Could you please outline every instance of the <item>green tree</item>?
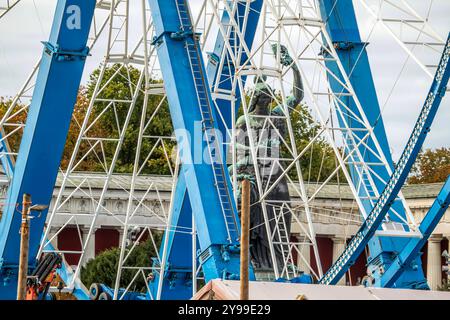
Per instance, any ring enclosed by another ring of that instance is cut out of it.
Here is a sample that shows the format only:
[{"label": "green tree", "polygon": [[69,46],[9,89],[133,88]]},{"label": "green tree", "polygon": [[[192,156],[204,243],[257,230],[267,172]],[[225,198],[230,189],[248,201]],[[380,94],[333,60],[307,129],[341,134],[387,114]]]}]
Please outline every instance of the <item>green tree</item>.
[{"label": "green tree", "polygon": [[[116,64],[106,69],[100,85],[101,90],[99,97],[103,99],[115,99],[114,107],[103,113],[109,102],[96,101],[92,118],[100,116],[97,126],[106,133],[108,137],[117,136],[122,128],[131,104],[120,101],[132,100],[132,93],[130,83],[137,84],[141,71],[131,66],[125,67]],[[143,83],[137,96],[135,107],[131,115],[126,131],[122,148],[117,160],[116,172],[123,173],[131,173],[133,168],[139,133],[145,90]],[[163,101],[152,121],[145,131],[145,136],[171,136],[173,130],[167,101]],[[164,152],[163,147],[159,145],[147,163],[142,173],[147,174],[171,174]],[[91,100],[100,75],[100,68],[93,71],[87,84],[87,98]],[[147,109],[147,120],[161,103],[161,97],[150,94]],[[141,159],[145,159],[148,154],[155,144],[157,140],[144,139],[141,148]],[[116,144],[112,143],[104,143],[107,156],[111,161]],[[166,144],[169,155],[175,144],[171,142]],[[162,82],[159,80],[151,80],[154,85]]]},{"label": "green tree", "polygon": [[425,151],[421,151],[413,168],[408,182],[412,184],[429,183],[444,182],[450,173],[450,148],[441,147],[434,150],[430,149],[426,149]]},{"label": "green tree", "polygon": [[[323,138],[319,138],[308,150],[300,160],[300,163],[303,179],[307,181],[323,181],[330,176],[332,172],[336,169],[337,163],[334,152],[330,144]],[[303,104],[296,106],[295,111],[291,112],[291,121],[298,153],[302,152],[310,142],[317,134],[320,129],[319,125],[313,118],[310,111],[306,105]],[[337,181],[337,177],[336,175],[330,180],[333,182]],[[292,175],[296,176],[296,171],[295,173]],[[342,172],[338,173],[342,176]]]},{"label": "green tree", "polygon": [[[116,247],[104,251],[86,263],[88,264],[81,269],[81,280],[85,286],[89,287],[93,283],[102,283],[110,287],[114,287],[116,278],[120,251],[120,249]],[[157,256],[151,240],[148,240],[137,245],[130,254],[126,262],[126,265],[131,266],[151,266],[152,262],[151,258]],[[131,282],[135,274],[136,270],[124,269],[122,273],[120,285],[124,287],[128,286]],[[146,286],[143,277],[138,277],[131,287],[131,291],[146,292]],[[157,246],[160,246],[162,235],[159,233],[153,235]]]},{"label": "green tree", "polygon": [[[86,114],[89,103],[85,87],[80,87],[78,94],[76,103],[74,107],[73,115],[67,137],[65,148],[61,162],[61,168],[66,169],[75,146],[80,130],[80,126]],[[8,135],[7,142],[11,152],[18,152],[22,136],[22,130],[17,130],[17,124],[25,125],[27,118],[26,106],[19,102],[9,114],[6,123],[10,123],[15,125],[10,125],[4,124],[4,134]],[[10,107],[12,102],[12,99],[0,97],[0,118],[3,118]],[[96,166],[96,162],[87,160],[78,167],[78,170],[83,170],[90,171]],[[81,146],[80,153],[82,153],[88,150],[85,146]],[[97,127],[92,130],[97,132],[95,134],[100,134],[99,129]]]},{"label": "green tree", "polygon": [[[17,125],[18,124],[24,125],[26,121],[27,113],[21,109],[23,109],[26,106],[18,102],[15,107],[9,114],[3,126],[5,132],[1,134],[9,135],[7,140],[9,147],[12,152],[18,152],[22,135],[22,131],[20,130],[17,131]],[[0,119],[3,119],[11,104],[13,100],[10,98],[0,97]],[[12,126],[7,125],[6,123],[16,124]]]}]

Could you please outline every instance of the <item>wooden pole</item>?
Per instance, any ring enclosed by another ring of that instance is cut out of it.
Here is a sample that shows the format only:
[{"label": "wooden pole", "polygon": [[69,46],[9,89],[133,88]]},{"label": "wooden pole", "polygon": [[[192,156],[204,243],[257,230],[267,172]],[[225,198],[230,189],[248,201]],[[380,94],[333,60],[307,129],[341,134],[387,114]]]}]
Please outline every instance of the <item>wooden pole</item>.
[{"label": "wooden pole", "polygon": [[25,300],[26,298],[27,277],[28,269],[29,240],[29,218],[28,216],[31,203],[31,197],[28,193],[23,195],[22,213],[21,236],[20,251],[19,270],[18,281],[17,296],[17,300]]},{"label": "wooden pole", "polygon": [[250,210],[250,182],[247,180],[243,180],[242,185],[241,208],[241,237],[240,244],[241,248],[240,255],[240,300],[249,300],[249,244]]}]

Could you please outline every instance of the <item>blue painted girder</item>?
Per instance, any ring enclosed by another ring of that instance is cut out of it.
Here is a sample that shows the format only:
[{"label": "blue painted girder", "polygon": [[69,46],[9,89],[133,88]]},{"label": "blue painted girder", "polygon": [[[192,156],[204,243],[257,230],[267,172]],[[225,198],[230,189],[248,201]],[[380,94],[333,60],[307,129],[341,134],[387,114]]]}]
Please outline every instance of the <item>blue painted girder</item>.
[{"label": "blue painted girder", "polygon": [[[184,280],[187,274],[192,272],[192,249],[190,236],[183,233],[177,233],[176,230],[190,230],[191,222],[192,211],[184,177],[181,173],[178,179],[174,199],[172,220],[168,222],[172,229],[165,237],[169,236],[167,248],[161,247],[160,252],[162,258],[164,249],[168,252],[167,261],[167,270],[162,288],[161,299],[186,299],[192,296],[192,283]],[[232,90],[232,79],[235,69],[225,68],[219,76],[219,60],[225,59],[224,65],[232,64],[225,45],[224,37],[219,29],[217,34],[213,52],[209,54],[209,59],[206,70],[211,87],[214,87],[216,79],[219,78],[218,88],[222,90]],[[246,17],[245,31],[243,36],[248,47],[251,48],[254,40],[263,2],[262,0],[256,0],[249,4],[245,3],[238,3],[235,19],[238,23],[240,30],[243,31],[244,25],[244,18]],[[232,104],[230,100],[216,99],[215,104],[225,121],[217,120],[218,128],[224,138],[224,144],[223,155],[227,154],[227,147],[226,143],[228,139],[227,129],[231,131],[233,120]],[[158,282],[160,275],[156,274],[155,280],[150,283],[153,297],[156,297]],[[230,21],[229,11],[224,11],[221,20],[222,25],[227,25]],[[240,96],[239,87],[235,93],[235,115],[239,106]],[[233,30],[230,36],[235,38],[233,49],[238,48],[239,38],[234,36]],[[243,51],[239,64],[244,63],[247,59],[247,54]],[[174,279],[172,270],[176,270],[182,279]],[[226,163],[226,156],[223,161]]]},{"label": "blue painted girder", "polygon": [[[373,80],[365,45],[361,40],[352,0],[320,0],[319,2],[322,18],[326,23],[326,28],[354,90],[377,139],[392,172],[394,169],[393,163]],[[408,238],[390,237],[381,237],[373,236],[369,243],[369,264],[373,263],[381,267],[391,264],[393,253],[401,251],[408,241]],[[404,275],[405,283],[418,282],[423,282],[424,278],[420,258],[415,260],[418,267],[416,270],[408,270]],[[359,149],[365,163],[377,163],[381,162],[362,144]],[[375,165],[370,168],[385,181],[389,180],[390,176],[385,166]],[[356,115],[361,116],[353,98],[346,96],[340,98]],[[334,79],[329,76],[329,82],[334,93],[338,94],[347,91]],[[407,221],[405,209],[400,201],[395,201],[391,207]],[[345,83],[336,63],[332,61],[326,61],[327,67]],[[348,164],[353,182],[356,186],[360,181],[356,171],[356,165]],[[363,128],[362,124],[347,115],[346,120],[350,128]],[[371,173],[379,193],[381,193],[386,185]],[[368,199],[361,199],[367,213],[371,211],[372,205]],[[373,141],[370,137],[365,143],[373,150],[377,150]],[[389,218],[395,222],[403,223],[401,219],[392,213]],[[363,130],[354,134],[361,139],[367,132]],[[359,197],[367,197],[365,190],[361,188]],[[343,119],[338,115],[339,122],[343,127]],[[347,110],[343,110],[343,115],[348,114]]]},{"label": "blue painted girder", "polygon": [[[23,193],[30,193],[33,203],[50,205],[54,186],[67,135],[74,106],[88,50],[86,46],[96,3],[96,0],[58,0],[53,23],[49,40],[45,46],[28,115],[14,171],[14,175],[9,187],[7,199],[0,226],[0,299],[8,299],[15,298],[17,279],[17,267],[19,259],[19,244],[20,238],[19,231],[21,219],[20,213]],[[31,220],[30,227],[30,239],[29,266],[33,268],[47,215],[46,209],[40,216]]]},{"label": "blue painted girder", "polygon": [[[192,210],[187,190],[185,177],[182,171],[178,178],[173,198],[171,218],[168,222],[168,228],[162,240],[160,250],[160,257],[164,258],[164,251],[166,251],[166,255],[162,287],[160,296],[158,298],[158,288],[161,274],[154,272],[154,278],[150,283],[151,295],[148,299],[173,300],[178,300],[189,299],[193,295],[192,286],[192,269],[193,271],[192,255],[197,253],[192,253],[192,237],[191,233],[192,227]],[[156,260],[152,266],[159,268],[161,264]],[[167,246],[163,245],[167,242]]]},{"label": "blue painted girder", "polygon": [[[200,58],[195,61],[197,71],[204,75],[206,74],[198,47],[197,41],[191,30],[181,30],[181,24],[177,8],[177,4],[184,7],[186,2],[182,0],[149,0],[157,41],[157,51],[169,104],[172,119],[178,144],[181,148],[182,170],[185,179],[191,205],[195,220],[201,254],[202,269],[206,281],[216,278],[229,277],[236,277],[239,273],[239,253],[230,247],[238,245],[238,239],[228,239],[226,225],[220,204],[220,199],[214,181],[213,165],[203,161],[195,163],[196,150],[207,150],[207,143],[203,141],[190,141],[194,136],[196,126],[202,123],[202,113],[199,106],[198,94],[194,77],[191,70],[192,58],[188,55],[186,45],[196,45],[196,51]],[[204,88],[209,105],[213,106],[206,77],[203,77]],[[213,108],[208,116],[213,120],[217,119]],[[229,176],[225,176],[228,190],[231,195]],[[235,206],[233,202],[235,218],[238,220]],[[183,25],[186,25],[188,18],[183,20]],[[218,125],[214,120],[214,126]]]}]

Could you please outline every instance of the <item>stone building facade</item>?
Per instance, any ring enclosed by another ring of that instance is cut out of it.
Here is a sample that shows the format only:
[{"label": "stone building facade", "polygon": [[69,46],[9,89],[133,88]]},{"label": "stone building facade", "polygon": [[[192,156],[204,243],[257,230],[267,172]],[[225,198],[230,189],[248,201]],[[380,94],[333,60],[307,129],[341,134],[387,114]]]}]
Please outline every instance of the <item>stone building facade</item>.
[{"label": "stone building facade", "polygon": [[[344,249],[346,244],[358,229],[361,223],[361,217],[348,187],[341,185],[327,185],[318,195],[311,205],[313,222],[323,270],[326,270]],[[69,225],[54,238],[53,242],[60,250],[71,251],[80,250],[80,242],[75,240],[79,237],[84,237],[88,234],[90,221],[87,217],[93,209],[91,196],[97,197],[101,191],[101,185],[92,184],[89,195],[82,191],[66,187],[64,196],[68,197],[59,211],[77,215],[77,219],[79,228]],[[442,250],[448,250],[450,235],[450,210],[448,210],[433,233],[423,251],[422,259],[423,265],[430,287],[435,290],[441,285],[444,274],[441,270],[444,260],[441,256]],[[106,249],[119,246],[123,233],[122,226],[116,218],[106,212],[100,214],[96,223],[97,227],[87,246],[84,260],[87,261]],[[149,183],[157,185],[158,192],[145,193],[145,206],[151,209],[156,215],[160,215],[160,219],[153,219],[154,226],[163,230],[165,226],[163,222],[164,215],[168,212],[171,192],[171,177],[149,176],[137,182],[136,192],[144,194]],[[412,212],[417,222],[421,221],[439,192],[442,183],[419,185],[408,185],[403,188],[403,193]],[[120,215],[125,213],[129,194],[119,187],[110,187],[103,205],[107,211]],[[345,279],[341,279],[341,284],[357,285],[366,272],[366,258],[363,253],[347,274]],[[310,246],[298,247],[305,258],[310,264],[313,269],[317,270],[313,251]],[[58,228],[66,223],[68,218],[58,214],[53,223],[55,230],[50,230],[50,234],[54,234]],[[58,176],[50,211],[53,207],[62,182],[62,177]],[[77,264],[79,254],[65,254],[67,261],[71,264]],[[293,223],[292,240],[300,242],[299,235],[300,230]],[[113,177],[124,184],[128,184],[131,177],[125,175]],[[306,269],[304,261],[299,259],[297,263],[300,269]],[[2,189],[4,195],[7,188],[4,181]],[[298,219],[305,219],[299,211]],[[292,192],[293,204],[297,200]],[[294,252],[294,260],[297,260]]]}]

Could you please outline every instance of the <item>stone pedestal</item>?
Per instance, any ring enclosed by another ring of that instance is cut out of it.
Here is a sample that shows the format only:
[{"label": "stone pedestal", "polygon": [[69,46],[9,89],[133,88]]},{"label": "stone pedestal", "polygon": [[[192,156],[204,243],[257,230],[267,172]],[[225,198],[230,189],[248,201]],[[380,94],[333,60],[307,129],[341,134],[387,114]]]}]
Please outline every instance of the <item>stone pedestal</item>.
[{"label": "stone pedestal", "polygon": [[[334,237],[332,238],[333,244],[333,263],[338,259],[344,250],[346,246],[346,238],[344,237]],[[346,285],[346,278],[344,275],[339,281],[337,284],[338,285]]]},{"label": "stone pedestal", "polygon": [[441,251],[441,246],[442,236],[438,235],[432,235],[428,240],[427,263],[427,278],[428,284],[431,290],[437,290],[442,284],[442,274]]}]

